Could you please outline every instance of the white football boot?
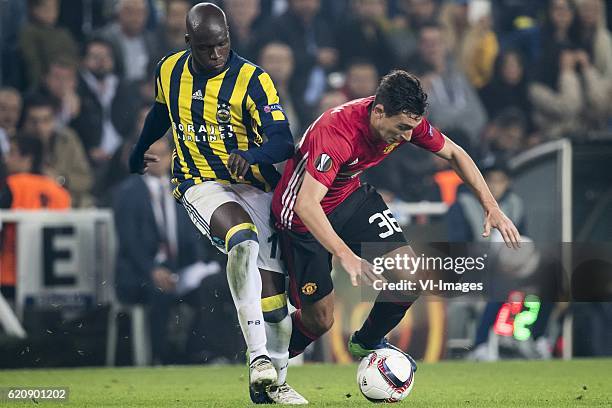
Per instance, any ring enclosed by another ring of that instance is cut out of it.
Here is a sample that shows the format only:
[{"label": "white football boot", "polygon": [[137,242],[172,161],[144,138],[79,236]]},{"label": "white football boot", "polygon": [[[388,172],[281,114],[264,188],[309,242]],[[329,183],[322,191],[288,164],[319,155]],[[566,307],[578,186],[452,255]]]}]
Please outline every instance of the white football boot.
[{"label": "white football boot", "polygon": [[269,386],[277,382],[277,372],[269,357],[264,355],[257,358],[249,365],[249,380],[250,386],[256,390],[265,390]]},{"label": "white football boot", "polygon": [[285,405],[304,405],[309,403],[307,400],[289,385],[285,381],[285,383],[279,386],[273,385],[269,387],[266,392],[269,398],[275,403]]}]

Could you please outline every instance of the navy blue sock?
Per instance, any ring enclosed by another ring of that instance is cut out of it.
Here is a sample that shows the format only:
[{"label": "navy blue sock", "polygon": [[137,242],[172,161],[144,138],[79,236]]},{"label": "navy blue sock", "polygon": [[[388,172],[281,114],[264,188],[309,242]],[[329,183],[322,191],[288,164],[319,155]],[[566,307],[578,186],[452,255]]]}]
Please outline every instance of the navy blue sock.
[{"label": "navy blue sock", "polygon": [[365,346],[370,348],[378,344],[383,337],[396,326],[400,323],[406,312],[412,304],[412,302],[397,303],[389,302],[381,302],[377,301],[374,305],[368,317],[360,329],[356,334],[358,340]]}]

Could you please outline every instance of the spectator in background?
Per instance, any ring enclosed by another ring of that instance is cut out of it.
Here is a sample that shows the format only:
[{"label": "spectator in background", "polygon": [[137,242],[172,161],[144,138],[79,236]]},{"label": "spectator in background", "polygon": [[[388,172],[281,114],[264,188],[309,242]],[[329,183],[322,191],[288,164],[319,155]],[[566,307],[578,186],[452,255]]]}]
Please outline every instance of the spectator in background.
[{"label": "spectator in background", "polygon": [[398,5],[401,12],[400,17],[405,20],[406,25],[410,27],[417,32],[425,25],[438,20],[440,11],[440,6],[437,0],[399,0]]},{"label": "spectator in background", "polygon": [[0,88],[0,159],[8,153],[10,140],[16,136],[17,128],[22,109],[22,98],[20,93],[15,88]]},{"label": "spectator in background", "polygon": [[31,95],[26,101],[24,108],[22,130],[24,134],[38,138],[43,144],[43,165],[42,169],[45,174],[55,180],[70,192],[73,207],[87,207],[92,205],[93,201],[90,192],[93,181],[91,170],[81,143],[78,137],[72,129],[58,126],[54,114],[54,105],[52,101],[43,95]]},{"label": "spectator in background", "polygon": [[38,209],[42,208],[59,209],[65,209],[70,207],[70,194],[53,179],[43,174],[43,161],[44,153],[41,141],[33,137],[21,135],[11,141],[9,152],[5,160],[8,176],[0,194],[0,208],[21,209]]},{"label": "spectator in background", "polygon": [[356,60],[348,64],[346,71],[346,78],[343,90],[348,100],[367,97],[375,94],[379,81],[379,74],[375,65],[365,60]]},{"label": "spectator in background", "polygon": [[165,16],[163,22],[157,29],[157,41],[158,55],[154,57],[155,62],[165,55],[176,52],[186,48],[185,37],[185,21],[187,13],[193,4],[188,0],[169,0],[165,2]]},{"label": "spectator in background", "polygon": [[421,30],[419,36],[419,53],[414,62],[414,69],[421,77],[424,89],[428,93],[429,119],[436,127],[457,129],[469,136],[472,144],[477,144],[480,134],[486,123],[487,119],[486,113],[475,90],[464,75],[459,69],[449,52],[441,26],[434,24],[427,24]]},{"label": "spectator in background", "polygon": [[601,76],[608,78],[612,77],[612,36],[606,25],[605,3],[600,0],[578,0],[578,16],[580,23],[579,41],[581,46],[588,52],[593,65]]},{"label": "spectator in background", "polygon": [[525,72],[522,56],[516,51],[512,50],[508,50],[499,55],[496,60],[494,73],[490,82],[478,92],[489,117],[491,118],[495,117],[500,113],[510,107],[521,110],[526,118],[529,120],[532,113],[531,102],[528,96],[528,84]]},{"label": "spectator in background", "polygon": [[286,42],[292,49],[295,60],[294,80],[292,84],[292,92],[295,96],[296,107],[300,113],[300,117],[309,117],[309,122],[313,110],[325,90],[327,82],[326,72],[336,67],[338,60],[338,53],[332,28],[319,16],[320,0],[289,0],[289,7],[287,11],[279,16],[263,23],[262,38]]},{"label": "spectator in background", "polygon": [[[467,187],[463,186],[457,193],[457,200],[449,209],[447,214],[449,242],[489,242],[489,238],[482,237],[482,230],[483,214],[477,198]],[[497,160],[481,166],[483,176],[493,196],[499,204],[502,210],[516,226],[520,233],[524,235],[526,228],[526,221],[525,206],[523,200],[510,189],[511,183],[510,172],[505,161]]]},{"label": "spectator in background", "polygon": [[316,110],[315,115],[317,117],[327,110],[332,108],[343,104],[349,101],[344,92],[337,90],[332,90],[323,94],[319,102]]},{"label": "spectator in background", "polygon": [[[241,56],[252,61],[256,60],[261,38],[254,24],[260,15],[260,0],[223,0],[224,9],[227,15],[228,23],[230,30],[232,49]],[[184,20],[183,22],[183,30],[184,28]]]},{"label": "spectator in background", "polygon": [[[588,53],[590,64],[594,69],[582,74],[592,78],[586,82],[595,88],[586,92],[595,96],[595,103],[591,103],[591,110],[587,112],[587,119],[596,122],[599,129],[604,128],[612,115],[612,36],[606,25],[605,3],[600,0],[578,0],[578,13],[580,24],[579,40],[581,45]],[[604,87],[608,89],[601,97],[598,101],[597,96]],[[601,107],[604,111],[597,111]]]},{"label": "spectator in background", "polygon": [[550,0],[548,6],[547,13],[541,29],[539,58],[537,62],[533,81],[529,87],[529,97],[533,107],[532,117],[537,130],[541,132],[545,138],[555,138],[560,137],[577,129],[583,98],[581,87],[576,70],[578,61],[575,57],[574,49],[578,44],[578,27],[575,4],[570,0]]},{"label": "spectator in background", "polygon": [[482,162],[488,165],[495,162],[505,162],[522,151],[527,146],[528,142],[526,138],[527,122],[527,118],[519,109],[510,107],[499,113],[488,126],[483,135],[483,143],[479,144],[485,149],[481,152],[482,156]]},{"label": "spectator in background", "polygon": [[28,0],[29,22],[22,28],[19,38],[19,47],[22,55],[26,77],[26,84],[33,89],[37,87],[44,73],[48,72],[52,61],[60,56],[65,56],[69,59],[76,60],[78,53],[77,44],[69,32],[62,28],[56,27],[59,9],[59,0]]},{"label": "spectator in background", "polygon": [[[67,191],[50,178],[42,174],[43,158],[43,148],[41,143],[38,139],[26,136],[21,136],[11,140],[9,152],[6,157],[6,165],[8,176],[2,182],[0,189],[0,209],[11,209],[15,210],[50,209],[57,210],[70,208],[70,196]],[[14,289],[17,281],[16,268],[16,223],[7,223],[0,231],[0,240],[2,244],[2,251],[0,251],[0,264],[2,268],[0,275],[0,289],[11,299],[14,295]]]},{"label": "spectator in background", "polygon": [[337,34],[340,64],[346,64],[355,59],[360,59],[368,61],[374,64],[379,72],[387,72],[396,65],[395,56],[389,42],[386,32],[388,24],[387,19],[387,0],[353,0],[351,4],[351,17],[339,27]]},{"label": "spectator in background", "polygon": [[56,117],[57,121],[60,126],[68,126],[80,114],[81,106],[81,101],[77,91],[77,67],[76,60],[69,59],[65,57],[59,57],[51,62],[40,86],[34,93],[44,95],[52,99],[56,106]]},{"label": "spectator in background", "polygon": [[294,70],[294,59],[292,50],[287,44],[279,42],[270,42],[261,49],[259,56],[258,63],[270,76],[276,87],[284,111],[289,121],[291,131],[295,138],[299,138],[301,134],[301,123],[304,123],[304,118],[299,117],[290,91],[293,72]]},{"label": "spectator in background", "polygon": [[81,103],[80,113],[72,122],[72,126],[79,136],[90,161],[96,170],[105,165],[132,130],[137,112],[137,107],[140,102],[135,84],[129,84],[119,79],[115,72],[115,65],[112,46],[109,42],[100,38],[94,38],[86,43],[79,76],[78,93]]},{"label": "spectator in background", "polygon": [[496,35],[492,28],[491,3],[463,0],[455,0],[444,5],[441,14],[441,20],[447,36],[447,42],[454,55],[454,57],[472,85],[478,90],[488,83],[493,73],[495,59],[499,50],[499,46]]},{"label": "spectator in background", "polygon": [[[170,358],[167,341],[167,327],[171,306],[182,296],[198,315],[202,312],[198,295],[188,296],[188,292],[196,290],[205,276],[207,285],[221,288],[226,300],[231,297],[224,274],[217,273],[222,269],[218,264],[204,264],[204,242],[182,206],[174,200],[170,181],[171,151],[167,138],[162,138],[153,144],[148,152],[159,157],[159,161],[149,165],[146,176],[132,175],[118,187],[114,199],[115,224],[119,241],[116,268],[117,297],[122,303],[143,303],[149,305],[149,311],[153,362],[168,362]],[[195,274],[194,284],[188,285],[184,282],[190,279],[184,274]],[[199,339],[203,333],[195,333]]]},{"label": "spectator in background", "polygon": [[111,23],[100,31],[100,35],[113,45],[116,58],[117,70],[121,78],[129,81],[142,79],[146,77],[149,64],[161,53],[157,51],[155,35],[150,32],[146,31],[146,24],[149,13],[148,5],[145,0],[119,0],[117,4],[117,17],[116,22]]}]

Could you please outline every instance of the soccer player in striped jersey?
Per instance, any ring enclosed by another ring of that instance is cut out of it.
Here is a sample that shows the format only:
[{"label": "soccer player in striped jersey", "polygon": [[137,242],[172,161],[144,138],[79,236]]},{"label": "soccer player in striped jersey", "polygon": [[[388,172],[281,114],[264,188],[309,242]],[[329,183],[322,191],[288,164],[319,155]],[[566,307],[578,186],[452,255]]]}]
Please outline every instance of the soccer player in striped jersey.
[{"label": "soccer player in striped jersey", "polygon": [[273,165],[291,157],[294,152],[293,139],[276,90],[268,74],[231,50],[228,25],[224,12],[213,3],[200,3],[191,8],[186,19],[188,49],[167,56],[158,63],[155,79],[155,103],[147,117],[141,135],[130,156],[130,171],[145,172],[148,163],[158,159],[146,152],[153,142],[162,137],[170,127],[174,138],[173,164],[174,197],[183,204],[195,225],[215,246],[228,255],[227,270],[228,280],[242,330],[248,349],[250,369],[250,395],[253,402],[308,403],[286,383],[288,355],[287,348],[291,331],[284,288],[284,272],[269,220],[272,190],[280,178]]}]

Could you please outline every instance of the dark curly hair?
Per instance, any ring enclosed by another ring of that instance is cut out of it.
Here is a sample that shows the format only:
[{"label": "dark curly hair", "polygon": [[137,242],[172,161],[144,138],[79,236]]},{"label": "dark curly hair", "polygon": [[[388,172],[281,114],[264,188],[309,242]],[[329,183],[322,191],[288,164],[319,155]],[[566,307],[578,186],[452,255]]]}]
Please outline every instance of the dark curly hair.
[{"label": "dark curly hair", "polygon": [[387,116],[393,116],[402,113],[417,116],[422,116],[425,112],[427,105],[427,95],[424,91],[418,78],[415,76],[403,70],[394,70],[383,77],[377,89],[374,104],[382,104]]}]

